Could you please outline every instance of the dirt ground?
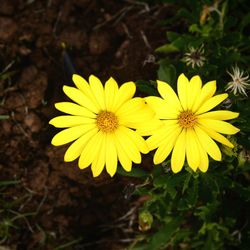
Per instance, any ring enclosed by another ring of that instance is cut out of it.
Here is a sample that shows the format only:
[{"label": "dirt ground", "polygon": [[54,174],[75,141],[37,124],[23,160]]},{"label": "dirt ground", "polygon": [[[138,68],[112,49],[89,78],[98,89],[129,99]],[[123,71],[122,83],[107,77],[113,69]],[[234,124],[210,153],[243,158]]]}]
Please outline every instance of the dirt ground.
[{"label": "dirt ground", "polygon": [[[0,181],[15,181],[15,184],[0,189],[1,195],[1,205],[12,204],[0,209],[0,221],[4,220],[6,216],[12,218],[19,215],[13,222],[15,227],[11,227],[7,238],[0,245],[6,249],[122,249],[133,240],[138,232],[136,212],[141,202],[130,198],[129,191],[138,180],[117,175],[112,179],[105,173],[94,180],[89,170],[79,171],[76,161],[72,163],[63,163],[63,157],[66,147],[53,147],[50,143],[52,136],[58,131],[47,124],[48,120],[57,115],[53,103],[65,100],[62,90],[62,84],[72,85],[70,76],[73,71],[61,43],[65,45],[76,72],[87,78],[91,73],[106,81],[111,75],[119,82],[143,79],[155,79],[157,66],[154,50],[165,42],[165,29],[160,22],[173,14],[168,5],[148,5],[132,0],[123,1],[107,0],[1,0],[0,13],[0,115],[9,115],[9,119],[0,121]],[[124,216],[129,212],[129,216]]]}]

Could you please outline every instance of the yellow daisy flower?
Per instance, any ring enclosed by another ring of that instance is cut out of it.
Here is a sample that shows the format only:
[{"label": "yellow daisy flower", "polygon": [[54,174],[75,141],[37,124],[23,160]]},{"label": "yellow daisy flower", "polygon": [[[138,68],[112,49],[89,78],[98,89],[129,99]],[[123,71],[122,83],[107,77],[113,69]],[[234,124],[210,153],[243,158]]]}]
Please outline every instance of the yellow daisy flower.
[{"label": "yellow daisy flower", "polygon": [[58,146],[72,142],[65,154],[64,159],[67,162],[73,161],[79,157],[78,165],[81,170],[91,165],[92,172],[94,177],[99,176],[103,170],[105,165],[107,171],[111,177],[116,173],[118,159],[125,171],[131,171],[132,166],[132,162],[139,164],[141,161],[141,153],[148,153],[149,149],[145,141],[135,130],[149,126],[152,119],[155,114],[145,103],[144,98],[131,98],[134,96],[136,89],[134,82],[129,82],[125,83],[119,88],[115,80],[111,78],[106,82],[104,87],[99,79],[92,75],[89,78],[89,84],[85,79],[78,75],[73,75],[73,81],[77,88],[67,86],[63,86],[63,92],[74,102],[62,102],[54,104],[57,109],[67,114],[53,118],[49,123],[58,128],[66,128],[54,136],[51,143],[55,146]]},{"label": "yellow daisy flower", "polygon": [[172,150],[171,165],[172,171],[177,174],[182,168],[186,157],[188,165],[195,171],[199,168],[202,172],[206,172],[209,164],[208,159],[208,155],[217,161],[221,161],[221,152],[215,140],[229,147],[233,148],[233,144],[225,137],[219,133],[231,135],[237,133],[239,129],[224,121],[238,117],[239,113],[224,110],[214,111],[210,111],[228,97],[226,93],[213,96],[216,91],[216,81],[211,81],[207,83],[202,87],[202,83],[201,78],[197,75],[192,77],[190,81],[186,78],[184,74],[181,74],[178,79],[177,84],[178,97],[170,85],[161,81],[157,81],[158,86],[158,90],[162,98],[153,96],[146,97],[146,101],[153,109],[156,113],[157,117],[162,121],[162,126],[153,133],[146,141],[151,151],[157,148],[154,157],[154,163],[158,164],[164,161]]}]

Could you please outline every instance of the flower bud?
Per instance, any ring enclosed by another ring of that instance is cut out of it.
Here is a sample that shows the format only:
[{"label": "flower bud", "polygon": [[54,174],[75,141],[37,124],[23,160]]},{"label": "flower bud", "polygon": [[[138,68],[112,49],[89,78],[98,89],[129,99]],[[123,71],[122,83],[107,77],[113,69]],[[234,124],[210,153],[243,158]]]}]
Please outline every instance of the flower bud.
[{"label": "flower bud", "polygon": [[143,232],[145,232],[151,229],[151,228],[153,221],[153,217],[149,211],[145,210],[139,213],[139,230]]}]

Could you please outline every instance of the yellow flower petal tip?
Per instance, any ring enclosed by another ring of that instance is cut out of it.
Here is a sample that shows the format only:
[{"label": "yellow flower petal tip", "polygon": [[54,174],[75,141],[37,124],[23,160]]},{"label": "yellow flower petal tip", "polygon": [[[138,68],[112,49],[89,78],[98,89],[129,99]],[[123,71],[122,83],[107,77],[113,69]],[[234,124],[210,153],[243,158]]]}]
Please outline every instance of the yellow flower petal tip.
[{"label": "yellow flower petal tip", "polygon": [[177,82],[182,82],[180,81],[188,82],[188,78],[186,77],[184,73],[180,74],[177,80]]},{"label": "yellow flower petal tip", "polygon": [[162,160],[156,159],[154,156],[153,161],[154,165],[158,165],[158,164],[162,163]]},{"label": "yellow flower petal tip", "polygon": [[177,84],[178,96],[168,84],[162,81],[157,81],[159,93],[161,97],[146,97],[145,99],[148,105],[156,112],[157,116],[162,122],[162,126],[151,131],[151,135],[146,141],[150,149],[156,149],[155,155],[153,160],[154,164],[161,164],[171,153],[171,168],[174,174],[180,172],[186,159],[188,166],[194,171],[200,171],[205,172],[208,170],[209,160],[208,156],[217,161],[221,161],[222,157],[221,152],[216,142],[221,143],[226,146],[233,147],[233,145],[223,134],[234,134],[240,131],[240,130],[224,120],[230,120],[238,117],[239,113],[225,110],[211,111],[229,96],[227,93],[221,94],[214,96],[216,89],[216,81],[214,80],[207,83],[202,87],[202,82],[199,75],[192,76],[190,82],[184,74],[180,74],[177,80]]},{"label": "yellow flower petal tip", "polygon": [[188,79],[187,78],[184,73],[182,73],[179,75],[179,79],[182,78]]},{"label": "yellow flower petal tip", "polygon": [[81,75],[80,77],[78,74],[74,74],[72,75],[72,79],[75,83],[76,82],[81,79]]},{"label": "yellow flower petal tip", "polygon": [[234,118],[238,118],[240,113],[238,112],[232,112],[235,114]]},{"label": "yellow flower petal tip", "polygon": [[65,163],[66,162],[70,162],[73,161],[73,159],[72,161],[70,157],[65,155],[64,158]]},{"label": "yellow flower petal tip", "polygon": [[67,96],[67,91],[71,89],[72,88],[74,88],[66,85],[63,85],[63,91]]},{"label": "yellow flower petal tip", "polygon": [[99,80],[99,78],[92,74],[89,76],[89,82],[93,81],[94,80]]},{"label": "yellow flower petal tip", "polygon": [[183,168],[179,168],[173,167],[171,164],[171,169],[174,174],[175,174],[179,173],[182,169]]},{"label": "yellow flower petal tip", "polygon": [[62,145],[60,141],[59,139],[58,141],[58,139],[54,137],[51,142],[52,145],[54,146],[58,146]]},{"label": "yellow flower petal tip", "polygon": [[51,125],[53,125],[53,119],[55,118],[51,119],[48,123]]},{"label": "yellow flower petal tip", "polygon": [[232,134],[235,134],[241,131],[239,130],[241,129],[236,128],[235,127],[235,132]]},{"label": "yellow flower petal tip", "polygon": [[[161,87],[163,85],[168,84],[169,86],[169,84],[160,80],[156,80],[157,84],[157,88]],[[147,98],[147,97],[146,96],[146,98]]]},{"label": "yellow flower petal tip", "polygon": [[112,177],[116,174],[118,160],[125,171],[131,171],[132,163],[141,163],[141,153],[148,153],[149,149],[143,137],[136,131],[143,130],[149,130],[150,124],[153,120],[154,113],[142,98],[134,98],[136,87],[135,82],[128,82],[123,84],[119,87],[115,80],[111,76],[104,86],[99,79],[95,75],[90,75],[89,82],[75,73],[72,77],[76,87],[71,87],[64,84],[63,91],[73,102],[61,102],[55,104],[55,108],[67,114],[53,118],[48,122],[53,126],[64,129],[55,135],[51,141],[52,145],[57,146],[66,144],[70,144],[64,156],[64,161],[67,162],[73,161],[79,158],[78,165],[80,169],[84,169],[90,166],[94,177],[99,176],[105,168],[108,173]]}]

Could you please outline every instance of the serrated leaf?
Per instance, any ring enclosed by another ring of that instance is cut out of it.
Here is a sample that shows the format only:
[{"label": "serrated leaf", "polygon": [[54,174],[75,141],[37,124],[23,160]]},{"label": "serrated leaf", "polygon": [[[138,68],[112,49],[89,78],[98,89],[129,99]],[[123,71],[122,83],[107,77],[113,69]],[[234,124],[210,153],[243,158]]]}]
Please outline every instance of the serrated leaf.
[{"label": "serrated leaf", "polygon": [[173,235],[177,230],[180,224],[181,219],[180,218],[176,218],[174,219],[173,219],[169,222],[156,233],[155,233],[145,249],[148,250],[157,250],[161,248],[161,246],[162,246],[166,247],[170,241],[170,240]]},{"label": "serrated leaf", "polygon": [[153,182],[153,185],[158,188],[165,187],[167,186],[167,181],[168,183],[169,176],[159,176],[155,178]]},{"label": "serrated leaf", "polygon": [[189,185],[189,184],[192,174],[188,173],[185,179],[182,190],[182,194],[184,194],[184,193],[188,187]]},{"label": "serrated leaf", "polygon": [[195,206],[196,203],[198,199],[198,188],[199,180],[198,178],[196,179],[192,179],[192,185],[188,188],[186,193],[185,194],[182,199],[179,200],[178,205],[178,210],[184,210],[189,209]]}]

